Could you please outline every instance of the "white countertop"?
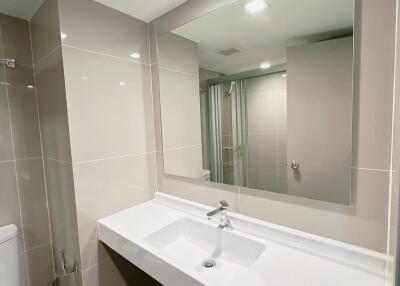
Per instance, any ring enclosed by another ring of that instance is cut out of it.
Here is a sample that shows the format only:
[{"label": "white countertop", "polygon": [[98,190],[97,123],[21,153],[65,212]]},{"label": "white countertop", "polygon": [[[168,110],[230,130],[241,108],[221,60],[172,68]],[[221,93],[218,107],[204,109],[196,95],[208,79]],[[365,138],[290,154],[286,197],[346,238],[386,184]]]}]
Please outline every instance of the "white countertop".
[{"label": "white countertop", "polygon": [[[230,232],[241,237],[245,237],[255,242],[265,245],[265,249],[255,262],[245,268],[241,268],[223,275],[215,270],[196,267],[197,261],[193,261],[190,250],[184,256],[168,252],[149,243],[148,237],[171,224],[183,219],[187,219],[211,226],[216,227],[217,221],[207,221],[205,214],[211,207],[195,203],[163,194],[157,193],[155,199],[107,217],[98,221],[98,238],[118,253],[166,286],[217,285],[237,285],[300,286],[356,286],[385,286],[385,255],[376,252],[276,225],[250,218],[237,214],[229,214],[231,218],[234,229]],[[179,249],[176,253],[185,250]]]}]

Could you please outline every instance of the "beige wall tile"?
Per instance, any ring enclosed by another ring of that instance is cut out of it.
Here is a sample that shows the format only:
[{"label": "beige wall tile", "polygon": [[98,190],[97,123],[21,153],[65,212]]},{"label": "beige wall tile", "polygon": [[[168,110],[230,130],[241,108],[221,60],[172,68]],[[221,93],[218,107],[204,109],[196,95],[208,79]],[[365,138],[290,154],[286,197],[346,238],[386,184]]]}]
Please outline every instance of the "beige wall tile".
[{"label": "beige wall tile", "polygon": [[31,159],[27,160],[21,160],[17,161],[17,167],[18,183],[21,201],[22,219],[25,242],[26,249],[30,249],[50,242],[49,218],[48,213],[46,194],[45,186],[44,182],[43,165],[42,159]]},{"label": "beige wall tile", "polygon": [[[0,85],[0,134],[3,134],[0,137],[0,161],[7,161],[13,159],[13,153],[11,135],[10,120],[9,113],[7,96],[6,89],[5,85]],[[0,71],[0,81],[4,81],[4,75],[2,75]]]},{"label": "beige wall tile", "polygon": [[91,0],[59,0],[60,8],[60,14],[61,30],[68,36],[63,40],[63,44],[79,48],[132,60],[130,55],[134,53],[140,53],[140,62],[150,63],[148,33],[148,25],[141,21]]},{"label": "beige wall tile", "polygon": [[72,168],[72,164],[46,159],[44,160],[45,166],[46,181],[49,204],[51,226],[51,230],[53,242],[53,248],[56,272],[61,269],[61,252],[65,250],[65,255],[70,266],[76,262],[80,266],[80,255],[75,200],[73,175]]},{"label": "beige wall tile", "polygon": [[182,178],[174,176],[166,175],[164,177],[164,192],[179,197],[212,206],[217,206],[220,200],[226,200],[230,205],[229,209],[232,211],[239,212],[239,187],[213,183],[205,181],[194,181],[190,179]]},{"label": "beige wall tile", "polygon": [[69,134],[67,110],[64,80],[64,75],[61,50],[60,48],[40,62],[35,68],[36,82],[36,86],[38,98],[40,123],[41,124],[42,140],[44,157],[65,161],[71,161],[70,141]]},{"label": "beige wall tile", "polygon": [[37,109],[36,94],[34,89],[28,88],[28,86],[34,86],[34,80],[33,69],[29,67],[17,65],[15,69],[7,69],[6,72],[7,80],[10,84],[7,89],[9,98],[11,118],[13,137],[15,156],[18,159],[33,157],[41,157],[41,148],[38,115]]},{"label": "beige wall tile", "polygon": [[61,45],[61,40],[59,23],[58,4],[58,0],[48,0],[44,2],[44,3],[32,18],[30,22],[31,33],[32,41],[33,59],[35,64],[44,57],[48,55],[56,48]]},{"label": "beige wall tile", "polygon": [[73,156],[73,161],[77,162],[130,154],[143,153],[155,150],[151,89],[150,66],[86,52],[72,48],[63,47],[63,51],[70,131]]},{"label": "beige wall tile", "polygon": [[353,199],[352,206],[339,205],[322,202],[296,198],[292,197],[247,189],[241,189],[241,210],[243,214],[300,230],[368,248],[378,251],[384,252],[386,248],[387,214],[388,202],[388,172],[383,172],[363,170],[353,170]]},{"label": "beige wall tile", "polygon": [[94,161],[88,163],[74,164],[74,175],[79,231],[80,244],[82,260],[82,269],[86,269],[104,260],[107,256],[102,246],[98,245],[96,227],[97,220],[103,217],[122,210],[151,199],[156,189],[156,176],[155,153],[149,154],[105,160]]},{"label": "beige wall tile", "polygon": [[30,278],[30,285],[47,286],[51,286],[54,280],[53,268],[51,250],[51,244],[46,245],[42,246],[29,251],[26,253],[27,257],[29,274]]},{"label": "beige wall tile", "polygon": [[20,232],[21,234],[21,221],[19,201],[18,195],[18,191],[14,166],[14,162],[4,162],[0,164],[0,221],[0,225],[14,224],[18,226]]},{"label": "beige wall tile", "polygon": [[356,44],[356,50],[360,48],[355,60],[355,85],[354,102],[355,106],[353,120],[353,166],[388,170],[390,165],[391,122],[392,116],[393,81],[394,45],[395,13],[395,1],[393,0],[383,2],[379,1],[368,0],[366,1],[359,1],[360,13],[358,27],[355,34]]},{"label": "beige wall tile", "polygon": [[83,272],[84,282],[84,286],[107,286],[111,285],[116,286],[141,285],[152,286],[158,286],[162,285],[145,273],[138,268],[134,265],[107,247],[107,251],[112,258]]},{"label": "beige wall tile", "polygon": [[184,38],[170,32],[163,32],[157,29],[158,62],[162,68],[166,68],[198,76],[199,74],[199,67],[197,49],[197,45],[196,43]]},{"label": "beige wall tile", "polygon": [[196,145],[201,144],[201,130],[200,103],[198,77],[192,76],[185,74],[160,68],[160,90],[161,110],[163,142],[163,148],[167,149],[179,147]]},{"label": "beige wall tile", "polygon": [[27,21],[17,18],[3,14],[0,14],[0,24],[2,27],[2,45],[4,57],[17,59],[17,65],[32,66],[32,56],[30,40],[30,36],[29,25]]}]

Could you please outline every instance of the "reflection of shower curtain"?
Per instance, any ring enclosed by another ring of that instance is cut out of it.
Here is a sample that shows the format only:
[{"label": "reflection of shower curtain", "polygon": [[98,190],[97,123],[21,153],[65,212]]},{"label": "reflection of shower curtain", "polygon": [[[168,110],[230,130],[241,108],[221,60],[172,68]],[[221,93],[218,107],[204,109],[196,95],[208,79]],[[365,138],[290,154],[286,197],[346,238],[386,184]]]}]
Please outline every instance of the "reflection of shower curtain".
[{"label": "reflection of shower curtain", "polygon": [[232,89],[230,97],[231,97],[232,113],[232,128],[233,132],[232,141],[234,150],[235,150],[233,159],[234,177],[234,185],[246,186],[247,180],[247,110],[246,84],[246,80],[240,80],[235,82]]},{"label": "reflection of shower curtain", "polygon": [[213,85],[209,87],[210,105],[210,134],[211,172],[211,181],[223,183],[223,167],[222,144],[222,119],[221,115],[222,111],[221,104],[221,99],[222,93],[221,91],[222,87],[219,83],[218,85]]},{"label": "reflection of shower curtain", "polygon": [[[240,80],[227,83],[222,83],[210,86],[210,135],[211,157],[211,180],[217,182],[234,184],[235,185],[246,186],[247,180],[247,171],[246,167],[247,161],[247,121],[246,84],[246,80]],[[230,126],[230,140],[228,141],[231,146],[223,146],[223,139],[222,126]],[[230,178],[230,173],[224,174],[224,166],[232,166],[233,178]],[[224,150],[229,149],[231,156],[224,156]],[[222,114],[223,111],[230,110],[228,119],[227,114]],[[227,100],[223,98],[228,96]],[[225,104],[230,106],[223,106]]]}]

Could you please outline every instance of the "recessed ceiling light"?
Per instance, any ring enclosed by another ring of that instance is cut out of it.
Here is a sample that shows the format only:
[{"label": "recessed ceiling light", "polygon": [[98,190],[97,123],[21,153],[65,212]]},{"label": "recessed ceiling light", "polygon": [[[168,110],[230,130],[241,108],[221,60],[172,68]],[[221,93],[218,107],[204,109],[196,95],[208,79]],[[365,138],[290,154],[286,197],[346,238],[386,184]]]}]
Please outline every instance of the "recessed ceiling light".
[{"label": "recessed ceiling light", "polygon": [[120,87],[121,86],[124,86],[125,84],[125,82],[119,82]]},{"label": "recessed ceiling light", "polygon": [[27,88],[29,89],[33,89],[35,87],[32,85],[28,85]]},{"label": "recessed ceiling light", "polygon": [[246,11],[252,14],[263,10],[267,7],[267,3],[263,0],[253,0],[253,1],[247,3],[245,6]]},{"label": "recessed ceiling light", "polygon": [[86,76],[82,76],[81,79],[83,80],[87,80],[89,78]]},{"label": "recessed ceiling light", "polygon": [[287,74],[285,73],[281,75],[282,77],[286,78],[287,76]]},{"label": "recessed ceiling light", "polygon": [[61,32],[60,36],[61,34],[61,40],[65,40],[63,39],[67,38],[67,34],[66,34],[62,32]]},{"label": "recessed ceiling light", "polygon": [[261,63],[260,66],[261,69],[269,69],[271,66],[271,64],[266,62],[265,63]]},{"label": "recessed ceiling light", "polygon": [[138,53],[132,53],[130,56],[131,58],[136,59],[140,59],[141,55]]}]

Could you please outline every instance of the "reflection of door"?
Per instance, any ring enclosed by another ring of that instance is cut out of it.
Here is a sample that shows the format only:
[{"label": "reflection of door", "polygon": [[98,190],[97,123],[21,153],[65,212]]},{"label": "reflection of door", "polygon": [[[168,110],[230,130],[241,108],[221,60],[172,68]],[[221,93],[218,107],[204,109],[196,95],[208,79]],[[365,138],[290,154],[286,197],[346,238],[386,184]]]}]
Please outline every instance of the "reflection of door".
[{"label": "reflection of door", "polygon": [[211,178],[212,181],[235,185],[240,185],[244,186],[246,182],[245,170],[247,154],[246,150],[247,142],[247,117],[246,106],[245,81],[234,81],[232,82],[222,83],[210,86],[210,122]]},{"label": "reflection of door", "polygon": [[[288,193],[314,199],[340,203],[350,203],[351,175],[352,121],[352,107],[353,97],[352,78],[353,44],[352,38],[343,38],[306,45],[288,48],[287,57],[288,78],[287,109],[288,128],[287,147],[287,158],[288,162],[287,177]],[[299,165],[298,171],[290,166],[290,161],[297,161]]]}]

